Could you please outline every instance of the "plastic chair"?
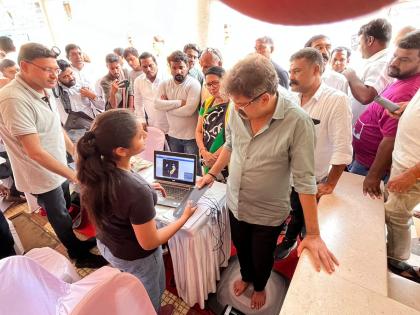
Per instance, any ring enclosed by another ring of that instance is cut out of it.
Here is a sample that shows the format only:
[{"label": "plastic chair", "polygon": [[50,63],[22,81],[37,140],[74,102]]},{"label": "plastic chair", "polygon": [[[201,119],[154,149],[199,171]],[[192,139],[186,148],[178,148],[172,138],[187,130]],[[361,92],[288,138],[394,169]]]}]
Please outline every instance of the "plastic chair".
[{"label": "plastic chair", "polygon": [[94,314],[109,315],[144,314],[142,315],[156,314],[146,291],[140,281],[135,277],[126,273],[122,273],[117,269],[109,267],[102,267],[76,283],[70,284],[63,281],[55,276],[29,257],[23,256],[13,256],[0,260],[0,315],[5,310],[7,315],[69,314],[74,315]]},{"label": "plastic chair", "polygon": [[[156,313],[148,295],[144,287],[138,279],[129,273],[119,273],[97,285],[91,290],[84,297],[72,311],[70,315],[89,315],[93,314],[110,315],[124,315],[129,314],[152,315]],[[90,281],[89,276],[75,284],[77,287],[82,286],[86,281]]]},{"label": "plastic chair", "polygon": [[54,250],[48,247],[41,248],[34,248],[24,255],[30,258],[43,267],[59,279],[65,282],[69,283],[73,283],[81,279],[74,266],[65,256]]},{"label": "plastic chair", "polygon": [[145,149],[140,155],[143,159],[153,162],[154,160],[154,151],[157,150],[163,150],[165,145],[165,135],[163,131],[158,128],[154,127],[147,127],[147,136],[146,140]]}]

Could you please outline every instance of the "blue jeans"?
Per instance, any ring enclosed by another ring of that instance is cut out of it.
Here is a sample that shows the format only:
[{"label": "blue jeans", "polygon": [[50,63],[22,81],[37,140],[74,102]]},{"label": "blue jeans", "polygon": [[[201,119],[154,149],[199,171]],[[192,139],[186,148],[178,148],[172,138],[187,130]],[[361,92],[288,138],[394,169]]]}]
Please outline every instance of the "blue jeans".
[{"label": "blue jeans", "polygon": [[138,278],[142,283],[146,290],[156,311],[158,312],[161,302],[161,297],[165,289],[165,271],[162,254],[162,250],[160,246],[157,250],[147,257],[131,261],[122,259],[115,257],[107,247],[97,239],[97,246],[102,256],[114,267],[131,274]]},{"label": "blue jeans", "polygon": [[72,219],[68,211],[71,201],[69,187],[69,182],[65,181],[62,185],[48,192],[40,194],[34,195],[37,199],[38,204],[46,210],[47,216],[48,219],[57,236],[66,248],[70,257],[75,258],[84,254],[86,250],[82,244],[84,244],[75,236],[72,226]]},{"label": "blue jeans", "polygon": [[193,154],[197,156],[197,173],[200,177],[202,173],[200,162],[199,164],[200,158],[197,144],[195,139],[189,140],[178,139],[170,136],[168,134],[167,138],[170,149],[173,152],[185,153],[189,154]]},{"label": "blue jeans", "polygon": [[[349,172],[360,175],[365,176],[368,174],[370,168],[367,167],[354,160],[350,166],[349,167]],[[382,179],[384,182],[385,185],[389,179],[389,174],[385,174],[383,178]]]}]

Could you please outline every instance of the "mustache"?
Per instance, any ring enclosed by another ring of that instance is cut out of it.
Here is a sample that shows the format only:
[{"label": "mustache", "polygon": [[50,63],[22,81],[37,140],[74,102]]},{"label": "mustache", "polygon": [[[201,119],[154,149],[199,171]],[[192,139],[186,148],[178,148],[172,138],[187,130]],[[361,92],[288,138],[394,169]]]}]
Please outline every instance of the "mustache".
[{"label": "mustache", "polygon": [[185,77],[183,75],[179,74],[178,74],[174,76],[174,79],[179,82],[180,82],[184,81]]},{"label": "mustache", "polygon": [[329,56],[325,53],[321,53],[322,56],[325,61],[328,61],[329,60]]},{"label": "mustache", "polygon": [[295,85],[299,85],[299,82],[296,80],[290,80],[289,85],[290,86]]}]

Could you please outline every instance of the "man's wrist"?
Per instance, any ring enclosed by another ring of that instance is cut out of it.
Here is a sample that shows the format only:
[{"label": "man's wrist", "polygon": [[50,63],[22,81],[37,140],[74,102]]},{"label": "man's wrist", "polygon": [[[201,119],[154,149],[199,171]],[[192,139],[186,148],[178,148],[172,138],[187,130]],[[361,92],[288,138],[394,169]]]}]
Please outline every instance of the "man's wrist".
[{"label": "man's wrist", "polygon": [[217,180],[217,177],[213,174],[210,172],[206,173],[211,176],[211,178],[212,176],[214,180]]}]

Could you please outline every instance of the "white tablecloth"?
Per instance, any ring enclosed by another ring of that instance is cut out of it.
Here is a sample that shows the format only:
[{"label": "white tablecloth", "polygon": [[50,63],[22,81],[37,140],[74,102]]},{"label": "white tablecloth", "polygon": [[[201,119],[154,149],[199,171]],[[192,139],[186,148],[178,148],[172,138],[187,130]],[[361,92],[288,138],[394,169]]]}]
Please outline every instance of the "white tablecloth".
[{"label": "white tablecloth", "polygon": [[[176,287],[179,295],[190,307],[197,303],[204,309],[204,302],[208,297],[208,293],[216,293],[216,283],[220,278],[220,267],[225,267],[227,266],[231,248],[229,218],[225,205],[226,185],[216,182],[205,194],[198,203],[198,209],[181,230],[176,233],[168,242],[173,264]],[[157,215],[156,220],[162,224],[167,224],[174,221],[172,214],[174,209],[158,206],[156,207]],[[153,181],[153,168],[141,171],[141,175],[149,182]],[[220,210],[217,213],[216,208]]]}]

